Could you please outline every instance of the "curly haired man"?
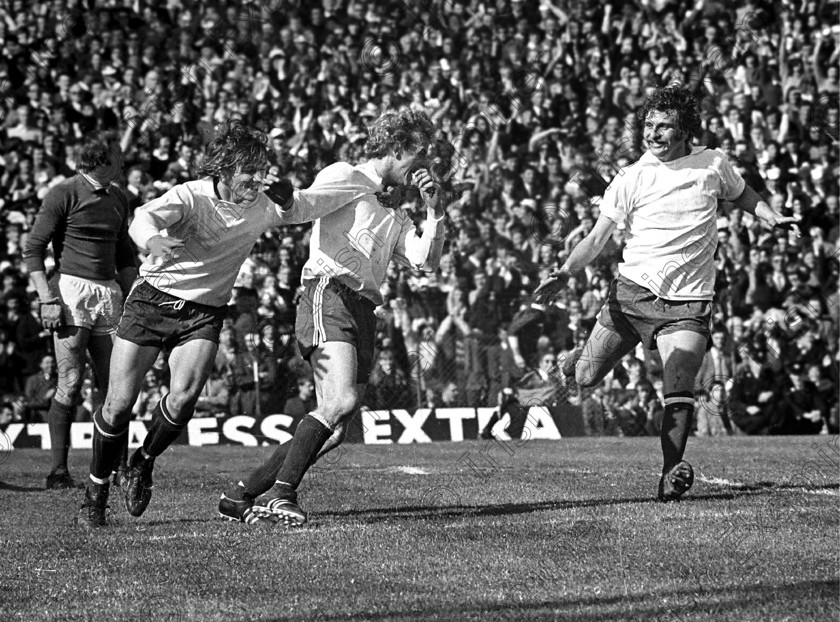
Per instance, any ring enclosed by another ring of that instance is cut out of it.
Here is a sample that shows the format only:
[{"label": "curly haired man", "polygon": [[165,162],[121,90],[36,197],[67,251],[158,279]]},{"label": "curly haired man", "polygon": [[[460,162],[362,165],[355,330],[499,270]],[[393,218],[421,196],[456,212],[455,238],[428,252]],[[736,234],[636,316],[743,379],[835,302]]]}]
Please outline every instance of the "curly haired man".
[{"label": "curly haired man", "polygon": [[[226,309],[237,273],[257,240],[269,228],[292,223],[283,213],[281,204],[289,200],[280,179],[266,174],[269,167],[267,137],[234,119],[221,125],[199,164],[202,178],[175,186],[160,197],[138,208],[128,232],[138,247],[149,253],[129,294],[117,329],[110,365],[110,380],[104,405],[94,413],[93,458],[79,522],[84,527],[101,527],[107,524],[108,479],[129,426],[132,408],[142,387],[143,378],[162,350],[170,351],[169,362],[171,373],[170,392],[157,403],[145,441],[130,459],[124,490],[126,507],[134,517],[143,514],[152,495],[152,475],[155,459],[176,439],[192,417],[197,400],[213,366]],[[304,208],[295,214],[304,222],[316,216]]]},{"label": "curly haired man", "polygon": [[626,244],[616,278],[586,345],[571,352],[562,369],[583,389],[594,387],[641,341],[649,350],[657,349],[663,361],[665,409],[661,430],[663,465],[657,497],[662,501],[678,500],[693,484],[693,468],[683,459],[694,409],[693,384],[705,353],[709,332],[715,277],[714,255],[717,242],[716,218],[719,199],[729,201],[773,227],[792,227],[796,219],[780,216],[741,178],[721,151],[693,145],[690,141],[701,131],[697,102],[686,87],[676,84],[654,90],[640,111],[647,151],[635,164],[618,174],[602,196],[599,217],[592,231],[576,246],[563,266],[536,289],[538,298],[552,297],[565,285],[567,278],[595,260],[620,223],[626,227]]},{"label": "curly haired man", "polygon": [[[309,214],[313,191],[326,195],[313,229],[309,257],[303,269],[304,294],[297,310],[296,335],[303,354],[313,366],[318,407],[300,420],[291,442],[277,447],[268,460],[221,497],[219,509],[221,516],[250,523],[261,519],[280,520],[293,527],[307,522],[307,516],[297,504],[297,488],[309,467],[325,453],[339,445],[344,438],[346,423],[356,410],[372,370],[375,338],[374,308],[384,302],[380,291],[390,260],[417,269],[436,271],[443,249],[445,194],[429,169],[436,171],[447,166],[440,157],[430,158],[435,130],[427,116],[421,112],[402,109],[386,112],[371,125],[365,150],[369,159],[362,164],[334,163],[320,172],[310,189],[296,192],[288,211],[290,218],[300,218],[299,209]],[[418,235],[411,219],[399,206],[399,188],[411,185],[418,187],[428,215],[422,236]]]}]

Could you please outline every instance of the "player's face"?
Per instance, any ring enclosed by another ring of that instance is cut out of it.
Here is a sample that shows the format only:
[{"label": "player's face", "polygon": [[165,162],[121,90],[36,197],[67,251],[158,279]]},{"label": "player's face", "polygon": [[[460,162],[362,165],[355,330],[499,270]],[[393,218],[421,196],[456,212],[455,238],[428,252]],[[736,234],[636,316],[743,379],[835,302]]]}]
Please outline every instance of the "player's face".
[{"label": "player's face", "polygon": [[386,176],[382,180],[389,185],[412,185],[411,176],[414,171],[426,167],[427,153],[427,145],[421,145],[414,149],[403,149],[399,157],[395,155],[390,156],[390,165],[387,170]]},{"label": "player's face", "polygon": [[687,155],[687,149],[685,141],[685,136],[678,126],[678,117],[676,111],[651,111],[645,119],[643,133],[644,139],[650,152],[662,162],[669,162]]},{"label": "player's face", "polygon": [[96,168],[87,173],[88,176],[101,186],[107,186],[117,179],[120,173],[121,165],[120,158],[114,154],[110,154],[108,164]]},{"label": "player's face", "polygon": [[227,184],[230,190],[230,201],[239,204],[246,204],[255,201],[259,192],[263,185],[266,172],[265,170],[257,170],[253,168],[241,169],[229,176],[223,176],[223,182]]}]

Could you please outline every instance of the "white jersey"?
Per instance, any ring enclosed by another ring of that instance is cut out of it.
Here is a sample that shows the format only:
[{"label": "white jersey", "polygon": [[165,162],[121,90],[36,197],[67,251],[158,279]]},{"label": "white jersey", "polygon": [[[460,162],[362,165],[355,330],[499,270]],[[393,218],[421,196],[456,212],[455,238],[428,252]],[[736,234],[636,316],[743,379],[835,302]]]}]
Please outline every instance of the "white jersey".
[{"label": "white jersey", "polygon": [[270,228],[284,224],[281,209],[260,192],[251,204],[240,205],[220,199],[211,177],[177,185],[161,196],[138,208],[129,229],[130,236],[140,248],[146,249],[147,241],[158,234],[182,240],[184,245],[177,250],[174,258],[148,257],[140,267],[139,274],[155,288],[176,297],[198,303],[217,307],[226,305],[240,268],[261,235]]},{"label": "white jersey", "polygon": [[639,285],[647,288],[661,298],[671,300],[712,300],[714,293],[715,274],[714,255],[717,245],[716,215],[718,199],[733,201],[743,192],[746,183],[734,170],[723,152],[693,146],[690,154],[670,162],[662,162],[648,151],[634,164],[618,174],[607,189],[600,204],[600,212],[615,222],[626,226],[626,245],[623,252],[623,261],[618,267],[619,274]]},{"label": "white jersey", "polygon": [[382,207],[375,194],[382,190],[382,180],[376,173],[371,162],[355,166],[345,163],[334,163],[320,172],[309,189],[294,192],[294,204],[283,214],[284,220],[304,221],[315,220],[310,242],[310,254],[302,272],[302,279],[306,281],[326,276],[334,278],[379,306],[384,301],[379,290],[385,279],[388,265],[392,259],[402,266],[432,270],[436,268],[442,251],[444,230],[443,217],[427,221],[422,236],[418,236],[412,220],[403,209]]}]

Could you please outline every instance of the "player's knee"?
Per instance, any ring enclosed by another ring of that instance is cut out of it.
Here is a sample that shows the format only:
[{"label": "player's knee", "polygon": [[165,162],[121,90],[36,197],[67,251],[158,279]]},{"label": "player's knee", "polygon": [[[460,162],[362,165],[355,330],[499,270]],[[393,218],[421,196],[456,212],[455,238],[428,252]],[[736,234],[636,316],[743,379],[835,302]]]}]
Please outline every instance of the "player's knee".
[{"label": "player's knee", "polygon": [[353,412],[357,404],[357,392],[355,388],[334,397],[333,399],[327,399],[323,405],[318,409],[325,418],[333,425],[338,425],[342,420]]},{"label": "player's knee", "polygon": [[80,395],[83,383],[83,377],[79,374],[68,376],[58,376],[54,398],[59,402],[66,405],[73,405],[77,402]]},{"label": "player's knee", "polygon": [[108,394],[102,409],[102,416],[106,423],[113,426],[120,426],[127,423],[131,420],[134,401],[125,396],[112,395]]},{"label": "player's knee", "polygon": [[191,418],[198,396],[194,396],[186,393],[173,391],[165,396],[165,405],[167,412],[175,424],[185,423]]}]

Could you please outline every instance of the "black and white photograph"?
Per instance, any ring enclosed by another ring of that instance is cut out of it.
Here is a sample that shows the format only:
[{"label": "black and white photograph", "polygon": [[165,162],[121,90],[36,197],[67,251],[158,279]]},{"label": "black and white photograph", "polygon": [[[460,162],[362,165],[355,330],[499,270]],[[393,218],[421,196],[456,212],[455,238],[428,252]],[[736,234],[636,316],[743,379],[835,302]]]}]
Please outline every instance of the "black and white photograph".
[{"label": "black and white photograph", "polygon": [[840,619],[840,0],[0,0],[0,551],[0,620],[137,622],[326,621],[819,621]]}]

